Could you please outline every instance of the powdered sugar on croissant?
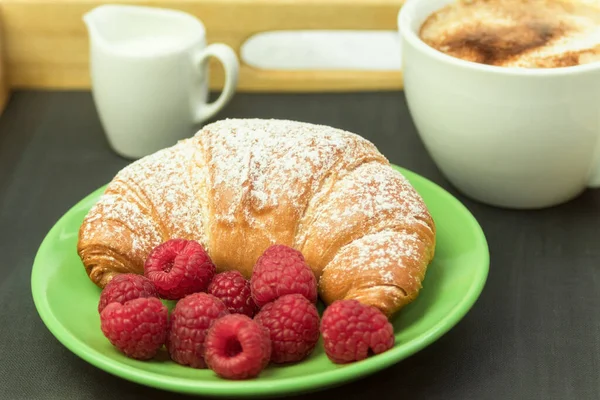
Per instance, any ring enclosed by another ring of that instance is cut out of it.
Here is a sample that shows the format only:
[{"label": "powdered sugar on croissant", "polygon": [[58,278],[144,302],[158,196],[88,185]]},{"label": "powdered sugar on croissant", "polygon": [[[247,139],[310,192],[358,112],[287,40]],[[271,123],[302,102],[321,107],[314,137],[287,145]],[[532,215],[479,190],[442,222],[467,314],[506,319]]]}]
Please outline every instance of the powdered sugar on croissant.
[{"label": "powdered sugar on croissant", "polygon": [[146,255],[161,242],[175,237],[198,240],[206,248],[219,271],[235,269],[249,277],[256,259],[272,243],[286,244],[301,251],[319,280],[320,295],[327,303],[340,298],[355,298],[378,307],[390,316],[416,297],[435,249],[435,225],[423,201],[406,179],[394,169],[372,143],[355,134],[326,126],[284,120],[230,119],[207,125],[193,137],[132,163],[117,174],[95,206],[90,210],[80,229],[78,252],[92,281],[102,288],[116,274],[124,272],[142,272]]}]

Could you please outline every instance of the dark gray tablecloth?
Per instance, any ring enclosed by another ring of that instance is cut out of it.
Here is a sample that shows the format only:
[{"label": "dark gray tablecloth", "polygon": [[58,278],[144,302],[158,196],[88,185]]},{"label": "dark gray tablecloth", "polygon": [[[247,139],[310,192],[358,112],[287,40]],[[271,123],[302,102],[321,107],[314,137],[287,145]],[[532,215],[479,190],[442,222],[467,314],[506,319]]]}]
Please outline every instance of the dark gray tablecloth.
[{"label": "dark gray tablecloth", "polygon": [[[491,253],[491,270],[483,294],[473,308],[457,326],[430,347],[384,371],[338,388],[307,395],[302,398],[388,399],[599,399],[600,392],[600,191],[589,191],[570,203],[551,209],[526,212],[502,210],[473,202],[457,194],[446,182],[427,155],[410,119],[402,93],[299,95],[238,95],[219,117],[274,117],[328,124],[353,131],[371,140],[394,162],[437,182],[461,199],[480,222],[487,236]],[[109,181],[117,171],[128,163],[113,153],[108,147],[89,93],[23,92],[15,94],[0,121],[0,399],[176,399],[185,397],[144,387],[110,375],[86,363],[71,353],[52,336],[37,315],[30,292],[30,277],[32,262],[41,240],[56,220],[72,205],[93,190]]]}]

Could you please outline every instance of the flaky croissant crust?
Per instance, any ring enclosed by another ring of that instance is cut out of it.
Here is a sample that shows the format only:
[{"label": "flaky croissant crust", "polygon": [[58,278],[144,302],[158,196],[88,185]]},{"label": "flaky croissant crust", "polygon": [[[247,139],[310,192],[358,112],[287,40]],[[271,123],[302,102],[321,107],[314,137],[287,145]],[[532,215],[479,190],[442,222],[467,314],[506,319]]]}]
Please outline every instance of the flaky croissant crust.
[{"label": "flaky croissant crust", "polygon": [[128,272],[143,273],[144,259],[154,247],[171,238],[197,239],[206,249],[219,271],[235,269],[250,277],[255,260],[271,244],[286,244],[301,251],[318,279],[320,296],[327,305],[337,299],[352,298],[377,307],[390,316],[417,297],[435,248],[435,224],[422,199],[409,183],[369,141],[353,133],[325,126],[282,120],[230,119],[209,124],[192,137],[134,162],[120,171],[109,184],[105,192],[85,217],[79,232],[78,253],[92,282],[103,288],[115,274]]}]

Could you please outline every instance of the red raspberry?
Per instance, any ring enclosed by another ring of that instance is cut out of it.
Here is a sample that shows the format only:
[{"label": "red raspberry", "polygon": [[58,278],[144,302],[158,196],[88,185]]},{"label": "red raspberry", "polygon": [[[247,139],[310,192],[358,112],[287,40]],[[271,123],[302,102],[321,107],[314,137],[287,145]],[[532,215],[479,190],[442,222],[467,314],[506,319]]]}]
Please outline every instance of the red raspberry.
[{"label": "red raspberry", "polygon": [[272,245],[259,257],[254,267],[251,279],[251,288],[254,301],[260,307],[284,295],[297,293],[303,295],[310,301],[315,303],[317,299],[317,286],[316,279],[312,271],[305,261],[302,253],[290,247],[283,245]]},{"label": "red raspberry", "polygon": [[238,313],[253,317],[257,308],[251,295],[250,284],[239,271],[227,271],[218,274],[214,277],[208,288],[208,292],[223,301],[230,313]]},{"label": "red raspberry", "polygon": [[104,288],[101,293],[98,306],[98,312],[101,313],[104,308],[111,302],[116,302],[123,304],[128,301],[138,298],[153,297],[158,297],[157,291],[152,282],[143,276],[141,275],[130,273],[125,273],[114,276]]},{"label": "red raspberry", "polygon": [[322,317],[321,328],[325,351],[329,359],[338,364],[361,360],[367,358],[370,349],[374,354],[379,354],[393,347],[395,339],[393,327],[385,315],[377,308],[369,305],[365,305],[356,300],[337,300],[325,309]]},{"label": "red raspberry", "polygon": [[194,368],[206,368],[204,357],[204,344],[207,330],[215,320],[229,314],[226,307],[222,301],[211,295],[204,293],[194,293],[178,301],[171,315],[170,322],[170,327],[167,339],[166,345],[172,360],[182,365],[188,365]]},{"label": "red raspberry", "polygon": [[269,330],[272,346],[271,362],[280,363],[297,362],[307,357],[314,349],[319,338],[319,315],[315,305],[299,294],[284,295],[273,302],[265,305],[256,316],[255,320]]},{"label": "red raspberry", "polygon": [[100,314],[102,332],[108,338],[110,342],[128,357],[141,360],[147,360],[153,358],[165,342],[168,328],[168,309],[159,299],[152,297],[129,300],[123,304],[115,302],[108,304]]},{"label": "red raspberry", "polygon": [[244,314],[230,314],[218,320],[212,325],[207,334],[205,346],[206,350],[205,359],[208,366],[219,376],[229,379],[245,379],[255,377],[268,365],[271,354],[271,344],[267,330]]},{"label": "red raspberry", "polygon": [[178,300],[191,293],[202,292],[206,290],[215,273],[215,266],[202,246],[198,242],[181,239],[171,239],[154,248],[147,258],[144,268],[146,277],[153,282],[160,296],[165,299]]}]

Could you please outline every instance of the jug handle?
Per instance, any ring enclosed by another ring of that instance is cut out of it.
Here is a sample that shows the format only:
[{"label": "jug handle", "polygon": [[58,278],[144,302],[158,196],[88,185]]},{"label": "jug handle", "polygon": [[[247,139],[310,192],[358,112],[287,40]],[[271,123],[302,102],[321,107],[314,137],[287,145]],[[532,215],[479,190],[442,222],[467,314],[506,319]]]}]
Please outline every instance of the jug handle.
[{"label": "jug handle", "polygon": [[217,100],[211,103],[203,103],[197,108],[196,115],[196,122],[201,123],[212,117],[216,114],[230,101],[234,94],[237,86],[239,74],[239,62],[235,53],[231,47],[221,43],[215,43],[206,47],[200,54],[196,62],[199,69],[203,67],[210,57],[214,57],[218,59],[223,66],[225,74],[225,81],[223,89]]}]

